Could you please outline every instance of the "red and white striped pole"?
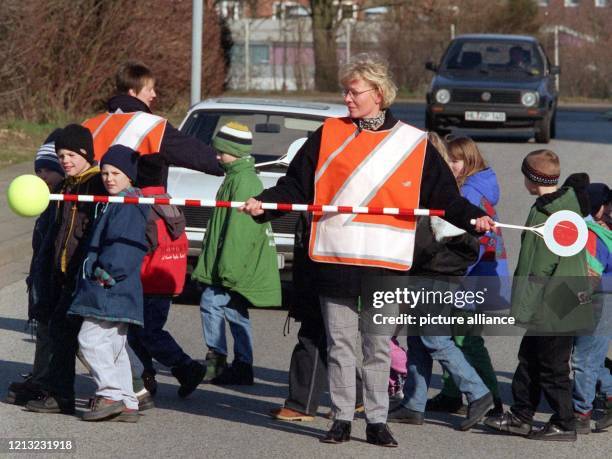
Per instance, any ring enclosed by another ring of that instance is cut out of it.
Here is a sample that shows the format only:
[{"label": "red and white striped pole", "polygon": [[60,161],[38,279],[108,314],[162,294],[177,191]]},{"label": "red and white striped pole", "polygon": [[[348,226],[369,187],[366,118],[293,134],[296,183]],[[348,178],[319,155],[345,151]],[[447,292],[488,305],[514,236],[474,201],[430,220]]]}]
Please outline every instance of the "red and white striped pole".
[{"label": "red and white striped pole", "polygon": [[[160,205],[171,205],[193,207],[213,207],[236,208],[242,206],[245,202],[231,201],[220,201],[200,199],[167,198],[149,197],[130,197],[94,195],[50,194],[49,199],[55,201],[109,203]],[[320,205],[273,203],[262,203],[262,209],[267,210],[274,210],[287,212],[298,211],[333,213],[365,214],[380,215],[416,216],[435,216],[444,217],[444,210],[377,207]]]}]

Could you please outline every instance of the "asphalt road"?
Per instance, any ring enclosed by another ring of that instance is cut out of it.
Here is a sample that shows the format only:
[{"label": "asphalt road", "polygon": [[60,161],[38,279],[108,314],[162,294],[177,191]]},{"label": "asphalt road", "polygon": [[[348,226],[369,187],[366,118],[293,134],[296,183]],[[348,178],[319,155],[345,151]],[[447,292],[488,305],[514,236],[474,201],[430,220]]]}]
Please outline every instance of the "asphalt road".
[{"label": "asphalt road", "polygon": [[[282,403],[287,392],[287,370],[298,327],[292,326],[290,336],[282,336],[286,312],[275,310],[252,310],[255,346],[256,386],[219,388],[203,384],[188,400],[180,400],[176,395],[177,384],[164,367],[159,368],[160,389],[156,402],[158,407],[145,413],[138,424],[86,423],[72,416],[32,414],[12,405],[0,404],[0,454],[6,452],[6,439],[70,439],[76,443],[76,456],[84,457],[354,457],[607,457],[612,447],[612,431],[581,436],[576,444],[550,444],[494,434],[480,425],[467,433],[455,430],[462,418],[458,416],[429,415],[425,426],[397,426],[391,427],[401,445],[393,451],[365,444],[365,421],[360,417],[353,425],[353,442],[337,446],[320,444],[316,439],[329,428],[330,422],[319,416],[313,423],[289,423],[274,421],[267,416],[268,411]],[[29,255],[26,249],[16,255],[4,249],[0,255],[0,396],[4,397],[7,384],[29,370],[35,346],[25,330],[26,314],[25,274]],[[595,111],[566,109],[559,112],[559,138],[547,145],[561,156],[563,179],[571,172],[584,171],[589,173],[594,181],[612,182],[612,124]],[[502,197],[498,209],[502,222],[523,224],[533,199],[523,190],[520,162],[525,154],[541,145],[514,139],[481,139],[478,144],[500,179]],[[177,304],[172,307],[168,327],[187,352],[196,359],[205,356],[198,307]],[[487,339],[505,403],[511,402],[510,383],[515,368],[519,339],[514,337],[496,337]],[[11,216],[3,201],[0,205],[0,244],[14,246],[29,237],[24,221]],[[395,106],[396,116],[423,127],[423,106],[416,104]],[[95,386],[81,366],[78,366],[77,392],[82,400],[81,409]],[[510,263],[514,267],[519,246],[519,232],[504,231]],[[549,415],[549,409],[543,404],[537,419],[544,422]],[[0,187],[5,187],[10,174],[0,174]],[[432,395],[439,387],[439,376],[433,380]],[[8,230],[20,227],[21,239]],[[327,409],[327,397],[319,411],[322,415]],[[23,172],[23,167],[9,170],[16,175]]]}]

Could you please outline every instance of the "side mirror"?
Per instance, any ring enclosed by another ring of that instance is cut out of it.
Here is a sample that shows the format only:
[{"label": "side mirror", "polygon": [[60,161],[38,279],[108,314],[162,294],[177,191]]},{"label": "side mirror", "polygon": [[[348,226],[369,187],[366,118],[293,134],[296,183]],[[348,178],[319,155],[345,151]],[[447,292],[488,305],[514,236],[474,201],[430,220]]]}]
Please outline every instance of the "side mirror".
[{"label": "side mirror", "polygon": [[557,66],[551,65],[549,69],[551,75],[559,75],[561,72],[561,70],[559,66]]},{"label": "side mirror", "polygon": [[438,66],[432,62],[430,61],[429,61],[425,63],[425,68],[428,70],[435,72],[438,70]]},{"label": "side mirror", "polygon": [[292,142],[288,148],[287,154],[282,157],[280,161],[282,165],[283,164],[288,166],[302,146],[303,146],[307,139],[306,137],[302,137],[304,138],[299,138]]}]

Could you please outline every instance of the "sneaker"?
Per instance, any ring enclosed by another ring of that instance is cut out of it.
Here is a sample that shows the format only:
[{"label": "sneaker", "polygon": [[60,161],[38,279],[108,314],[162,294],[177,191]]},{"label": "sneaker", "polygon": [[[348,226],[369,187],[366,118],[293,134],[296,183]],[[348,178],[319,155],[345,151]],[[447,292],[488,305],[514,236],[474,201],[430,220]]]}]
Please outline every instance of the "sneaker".
[{"label": "sneaker", "polygon": [[501,432],[514,434],[524,436],[530,434],[532,428],[531,424],[523,421],[513,414],[513,413],[509,411],[497,417],[488,417],[484,422],[485,425],[493,429]]},{"label": "sneaker", "polygon": [[388,423],[398,423],[416,425],[422,425],[424,422],[424,413],[412,410],[405,407],[401,405],[389,411],[387,418]]},{"label": "sneaker", "polygon": [[75,399],[63,399],[44,392],[42,397],[38,399],[28,401],[25,405],[25,409],[32,412],[41,413],[50,413],[73,414],[75,413]]},{"label": "sneaker", "polygon": [[144,370],[141,376],[145,389],[148,391],[151,397],[155,397],[158,387],[157,382],[155,378],[155,372],[148,370]]},{"label": "sneaker", "polygon": [[600,419],[596,422],[596,430],[600,431],[605,429],[608,427],[612,426],[612,400],[608,399],[606,413],[604,417]]},{"label": "sneaker", "polygon": [[221,374],[227,367],[227,356],[211,350],[206,354],[206,374],[204,378],[204,382],[210,382]]},{"label": "sneaker", "polygon": [[592,412],[585,413],[581,413],[575,412],[574,415],[575,419],[576,431],[579,434],[589,434],[591,431],[591,418]]},{"label": "sneaker", "polygon": [[139,411],[141,411],[140,406],[138,410],[134,409],[130,409],[124,406],[124,407],[120,414],[107,420],[111,422],[116,422],[135,423],[139,421]]},{"label": "sneaker", "polygon": [[6,401],[7,403],[24,406],[29,400],[36,400],[44,397],[44,394],[40,386],[32,382],[31,377],[22,382],[12,382],[9,386]]},{"label": "sneaker", "polygon": [[93,399],[90,411],[84,413],[82,417],[82,421],[92,421],[92,422],[108,420],[120,414],[126,406],[124,404],[122,400],[117,401],[98,396]]},{"label": "sneaker", "polygon": [[332,426],[325,436],[319,440],[324,443],[336,444],[350,441],[351,427],[351,422],[347,421],[337,420],[333,422]]},{"label": "sneaker", "polygon": [[542,427],[536,430],[533,430],[531,434],[527,438],[535,440],[548,441],[562,441],[573,442],[577,440],[577,434],[575,430],[565,430],[549,422]]},{"label": "sneaker", "polygon": [[138,411],[145,411],[154,408],[155,404],[150,392],[146,388],[135,394],[138,400],[138,407],[139,405]]},{"label": "sneaker", "polygon": [[450,397],[440,393],[427,401],[425,411],[441,412],[454,413],[458,413],[463,410],[464,413],[466,411],[461,398]]},{"label": "sneaker", "polygon": [[398,442],[394,438],[387,424],[383,423],[374,423],[370,424],[367,424],[366,431],[366,441],[371,444],[379,446],[388,447],[398,447]]},{"label": "sneaker", "polygon": [[191,394],[203,380],[206,373],[206,368],[198,362],[194,361],[189,362],[191,363],[178,367],[171,368],[171,374],[179,381],[180,386],[177,392],[180,398],[184,398]]},{"label": "sneaker", "polygon": [[499,417],[503,415],[504,411],[503,403],[501,399],[499,398],[494,398],[494,407],[486,413],[486,417]]},{"label": "sneaker", "polygon": [[220,375],[211,380],[212,383],[218,385],[254,385],[254,380],[253,369],[252,365],[238,361],[234,361],[231,366],[227,367]]},{"label": "sneaker", "polygon": [[314,417],[304,413],[285,407],[280,407],[270,411],[270,414],[274,419],[286,421],[294,421],[309,422],[314,420]]},{"label": "sneaker", "polygon": [[480,398],[469,403],[468,408],[468,412],[466,418],[466,420],[461,423],[460,428],[461,431],[467,431],[482,419],[490,409],[494,407],[494,404],[492,395],[489,391],[488,393]]}]

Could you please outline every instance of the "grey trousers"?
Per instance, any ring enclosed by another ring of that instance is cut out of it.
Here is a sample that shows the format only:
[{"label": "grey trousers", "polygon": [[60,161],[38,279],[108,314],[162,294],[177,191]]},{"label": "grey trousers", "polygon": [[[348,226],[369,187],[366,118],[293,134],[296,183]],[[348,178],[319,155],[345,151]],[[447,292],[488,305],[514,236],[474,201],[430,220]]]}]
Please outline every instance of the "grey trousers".
[{"label": "grey trousers", "polygon": [[92,375],[97,385],[96,395],[105,398],[117,401],[122,400],[127,408],[138,410],[138,401],[134,393],[132,385],[132,376],[129,357],[126,349],[127,339],[127,323],[103,321],[91,318],[84,318],[78,338],[81,350],[85,359],[90,367]]},{"label": "grey trousers", "polygon": [[[328,367],[328,376],[334,419],[348,421],[353,421],[356,399],[356,380],[357,340],[359,332],[359,314],[357,310],[358,297],[342,298],[320,296],[321,307],[327,333]],[[367,423],[386,423],[389,405],[388,384],[390,365],[390,336],[362,334],[362,344],[363,362],[362,367],[363,389],[363,398]]]}]

